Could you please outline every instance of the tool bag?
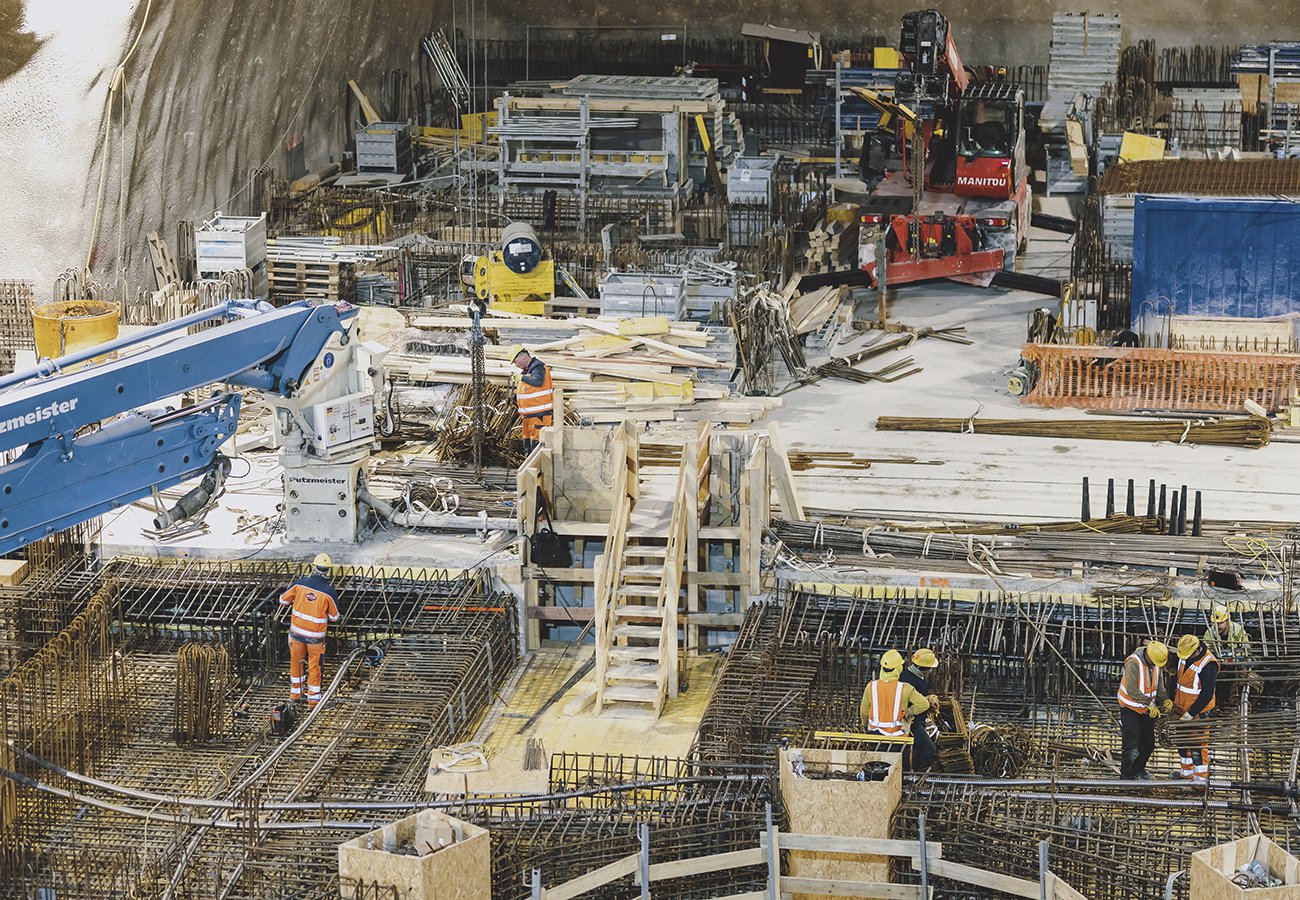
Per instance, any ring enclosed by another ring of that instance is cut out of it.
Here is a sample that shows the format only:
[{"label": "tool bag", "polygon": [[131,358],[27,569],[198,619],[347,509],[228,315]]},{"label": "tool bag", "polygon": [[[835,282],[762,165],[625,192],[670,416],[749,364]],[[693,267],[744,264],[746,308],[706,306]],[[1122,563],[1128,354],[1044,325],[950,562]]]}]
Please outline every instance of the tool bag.
[{"label": "tool bag", "polygon": [[542,568],[566,568],[572,565],[572,556],[568,539],[561,536],[554,531],[547,501],[538,489],[538,504],[546,520],[546,526],[538,528],[528,539],[530,547],[530,561]]},{"label": "tool bag", "polygon": [[292,703],[282,703],[273,708],[270,717],[269,733],[273,736],[281,737],[286,736],[292,732],[296,719],[296,709]]}]

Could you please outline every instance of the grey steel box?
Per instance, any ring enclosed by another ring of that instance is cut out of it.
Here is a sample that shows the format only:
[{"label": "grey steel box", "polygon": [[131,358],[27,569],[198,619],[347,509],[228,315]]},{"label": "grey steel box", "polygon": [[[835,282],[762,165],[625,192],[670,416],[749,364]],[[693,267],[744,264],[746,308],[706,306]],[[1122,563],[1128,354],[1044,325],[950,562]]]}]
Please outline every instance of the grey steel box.
[{"label": "grey steel box", "polygon": [[355,132],[356,156],[356,168],[358,172],[383,172],[407,174],[411,173],[413,157],[410,124],[403,122],[377,122]]}]

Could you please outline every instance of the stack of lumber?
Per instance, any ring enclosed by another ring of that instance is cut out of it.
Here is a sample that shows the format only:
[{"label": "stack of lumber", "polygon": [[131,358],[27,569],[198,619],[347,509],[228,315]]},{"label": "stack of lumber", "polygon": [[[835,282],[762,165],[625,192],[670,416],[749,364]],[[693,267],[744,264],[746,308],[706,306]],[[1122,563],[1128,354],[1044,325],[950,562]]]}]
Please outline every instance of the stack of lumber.
[{"label": "stack of lumber", "polygon": [[[671,322],[665,317],[613,319],[585,318],[558,320],[535,317],[486,316],[483,329],[498,342],[486,348],[486,372],[490,381],[503,384],[517,371],[508,358],[510,344],[521,343],[550,366],[554,383],[562,390],[565,408],[592,422],[618,422],[628,418],[643,422],[708,420],[733,424],[749,424],[781,403],[773,398],[735,396],[728,380],[735,368],[735,341],[730,329],[709,329],[692,322]],[[414,384],[466,383],[471,375],[468,355],[440,355],[409,352],[390,353],[384,363],[391,377]],[[412,327],[443,330],[469,328],[468,317],[419,315],[411,319]]]},{"label": "stack of lumber", "polygon": [[840,312],[843,300],[849,290],[845,287],[828,286],[802,294],[796,294],[788,298],[791,325],[796,335],[803,335],[822,331],[836,314]]},{"label": "stack of lumber", "polygon": [[876,427],[878,431],[914,431],[960,433],[976,433],[1018,436],[1219,445],[1256,449],[1267,445],[1271,439],[1272,425],[1270,420],[1261,416],[1210,418],[1198,420],[1136,420],[1132,419],[1036,420],[982,419],[977,418],[887,417],[878,417]]},{"label": "stack of lumber", "polygon": [[809,234],[809,243],[804,256],[804,268],[809,274],[843,270],[856,267],[858,254],[858,224],[855,218],[846,222],[836,218],[820,224]]}]

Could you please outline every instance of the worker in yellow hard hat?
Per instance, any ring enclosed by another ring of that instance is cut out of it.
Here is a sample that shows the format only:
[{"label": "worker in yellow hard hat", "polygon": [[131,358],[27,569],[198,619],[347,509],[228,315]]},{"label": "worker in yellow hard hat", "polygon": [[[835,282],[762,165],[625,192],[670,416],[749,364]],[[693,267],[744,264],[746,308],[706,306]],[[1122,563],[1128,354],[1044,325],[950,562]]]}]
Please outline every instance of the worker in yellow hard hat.
[{"label": "worker in yellow hard hat", "polygon": [[338,592],[328,579],[334,564],[328,554],[320,553],[314,559],[311,573],[294,581],[280,597],[279,603],[290,611],[289,641],[290,657],[290,699],[295,702],[302,698],[305,683],[307,704],[314,706],[321,701],[321,660],[325,650],[328,625],[340,619],[337,603]]},{"label": "worker in yellow hard hat", "polygon": [[1152,640],[1139,647],[1125,660],[1117,695],[1120,707],[1122,748],[1120,778],[1127,780],[1152,780],[1145,767],[1154,749],[1155,720],[1172,708],[1166,688],[1162,670],[1168,659],[1168,648],[1164,643]]},{"label": "worker in yellow hard hat", "polygon": [[1251,645],[1250,637],[1243,625],[1233,620],[1227,607],[1216,603],[1211,612],[1211,623],[1202,636],[1202,641],[1219,661],[1219,677],[1216,682],[1216,697],[1218,706],[1227,707],[1232,705],[1236,683],[1235,673],[1230,670],[1240,667],[1250,655]]},{"label": "worker in yellow hard hat", "polygon": [[900,681],[911,686],[927,700],[930,708],[924,712],[917,714],[912,723],[911,732],[913,739],[910,768],[917,771],[928,769],[937,754],[937,747],[927,728],[931,715],[938,715],[937,697],[933,696],[929,680],[930,674],[938,665],[937,656],[931,648],[922,648],[915,651],[905,666]]},{"label": "worker in yellow hard hat", "polygon": [[902,736],[909,734],[909,720],[929,710],[930,704],[925,695],[900,679],[904,663],[903,655],[896,650],[890,650],[881,657],[879,677],[869,683],[863,695],[860,707],[861,720],[867,731],[888,736]]},{"label": "worker in yellow hard hat", "polygon": [[[1181,721],[1186,722],[1201,718],[1215,709],[1215,690],[1219,669],[1219,663],[1212,651],[1194,634],[1184,634],[1177,644],[1178,661],[1174,705],[1181,714]],[[1194,732],[1194,741],[1180,740],[1180,777],[1200,786],[1207,785],[1209,764],[1208,730],[1200,725]]]}]

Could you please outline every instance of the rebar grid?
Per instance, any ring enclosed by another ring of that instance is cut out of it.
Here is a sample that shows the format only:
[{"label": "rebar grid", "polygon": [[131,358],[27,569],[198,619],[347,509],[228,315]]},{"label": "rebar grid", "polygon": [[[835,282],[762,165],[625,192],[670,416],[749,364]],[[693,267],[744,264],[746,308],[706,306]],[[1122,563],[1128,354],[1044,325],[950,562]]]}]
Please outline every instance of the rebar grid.
[{"label": "rebar grid", "polygon": [[[354,835],[356,829],[397,815],[364,810],[364,804],[382,801],[414,804],[420,797],[431,750],[468,736],[517,661],[514,599],[489,593],[482,577],[434,578],[415,572],[351,571],[335,580],[356,611],[349,634],[338,642],[371,648],[364,654],[328,653],[324,667],[345,665],[337,692],[300,737],[260,776],[238,790],[279,742],[266,735],[265,711],[288,692],[283,666],[271,662],[246,670],[246,688],[229,699],[236,712],[230,738],[179,748],[173,741],[173,703],[177,670],[176,642],[222,630],[209,626],[223,613],[254,619],[269,588],[284,586],[285,566],[147,564],[139,561],[112,568],[108,589],[131,594],[120,615],[131,649],[114,657],[134,691],[139,721],[113,741],[95,775],[115,788],[90,790],[84,796],[125,806],[127,811],[74,803],[3,781],[3,789],[52,810],[44,828],[27,830],[2,896],[27,896],[41,888],[58,887],[60,897],[136,896],[278,898],[336,895],[336,845]],[[218,806],[201,809],[156,802],[164,821],[144,821],[141,790],[173,797],[211,798]],[[46,784],[86,792],[87,788],[32,765],[23,769]],[[343,803],[344,809],[261,809],[263,803]],[[248,826],[215,828],[186,821],[211,815]],[[312,821],[339,826],[280,832],[275,827],[313,828]],[[237,617],[227,634],[238,638],[242,625]],[[187,622],[201,626],[198,631],[179,628]]]}]

